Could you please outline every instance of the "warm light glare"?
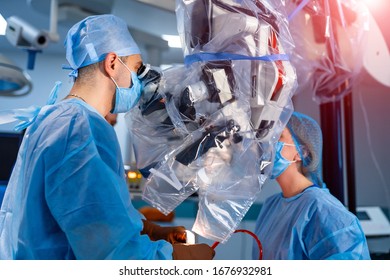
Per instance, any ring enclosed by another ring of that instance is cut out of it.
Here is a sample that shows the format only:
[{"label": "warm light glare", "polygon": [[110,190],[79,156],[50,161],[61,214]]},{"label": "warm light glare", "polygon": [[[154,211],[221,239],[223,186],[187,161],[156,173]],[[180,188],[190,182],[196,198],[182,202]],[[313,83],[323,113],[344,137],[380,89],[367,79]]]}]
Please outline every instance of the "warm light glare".
[{"label": "warm light glare", "polygon": [[6,31],[7,23],[3,16],[0,13],[0,35],[5,35]]},{"label": "warm light glare", "polygon": [[137,177],[137,173],[133,171],[129,171],[127,175],[129,179],[136,179]]},{"label": "warm light glare", "polygon": [[162,38],[167,41],[168,41],[168,46],[172,48],[179,48],[183,47],[181,45],[180,37],[175,35],[162,35]]},{"label": "warm light glare", "polygon": [[381,7],[384,2],[385,1],[389,1],[387,0],[363,0],[363,2],[367,5],[365,6],[373,8],[377,8]]}]

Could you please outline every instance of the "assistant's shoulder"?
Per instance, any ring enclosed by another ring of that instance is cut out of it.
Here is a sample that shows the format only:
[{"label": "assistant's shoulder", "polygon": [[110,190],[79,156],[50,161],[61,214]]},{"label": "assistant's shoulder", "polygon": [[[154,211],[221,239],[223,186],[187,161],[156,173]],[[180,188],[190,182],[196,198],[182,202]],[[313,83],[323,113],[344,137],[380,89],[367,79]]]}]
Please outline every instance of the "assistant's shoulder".
[{"label": "assistant's shoulder", "polygon": [[306,200],[310,201],[317,206],[343,207],[342,203],[335,197],[329,192],[329,189],[314,186],[307,189],[302,193],[302,197]]},{"label": "assistant's shoulder", "polygon": [[265,199],[264,203],[263,205],[268,207],[269,206],[279,203],[283,198],[281,191],[280,193],[277,193],[272,195]]},{"label": "assistant's shoulder", "polygon": [[347,226],[353,223],[357,220],[356,216],[349,212],[347,208],[335,197],[331,194],[327,188],[312,188],[309,190],[305,191],[304,195],[305,199],[310,206],[312,215],[319,220],[326,220],[328,221],[333,219],[337,224]]}]

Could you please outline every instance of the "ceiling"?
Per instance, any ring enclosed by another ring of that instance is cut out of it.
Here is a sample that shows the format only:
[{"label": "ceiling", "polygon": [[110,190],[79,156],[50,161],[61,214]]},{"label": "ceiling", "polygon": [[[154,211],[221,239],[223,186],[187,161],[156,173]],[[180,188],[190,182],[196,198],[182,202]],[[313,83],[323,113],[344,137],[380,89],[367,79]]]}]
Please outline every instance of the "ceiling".
[{"label": "ceiling", "polygon": [[[52,42],[42,51],[46,53],[64,53],[63,41],[69,28],[78,21],[89,15],[94,14],[112,13],[124,19],[127,23],[134,38],[140,46],[142,43],[145,49],[158,49],[159,57],[154,59],[150,59],[148,62],[156,65],[157,60],[160,64],[174,64],[183,62],[183,53],[181,49],[169,48],[166,41],[161,39],[161,34],[172,35],[177,35],[177,26],[175,12],[175,0],[57,0],[59,5],[58,20],[58,33],[60,37],[58,42]],[[50,5],[52,0],[1,0],[0,13],[6,18],[10,16],[16,16],[21,18],[28,22],[38,29],[50,30]],[[390,27],[387,22],[387,18],[390,11],[390,1],[386,0],[378,0],[374,1],[364,0],[373,16],[377,22],[379,27],[388,46],[390,45]],[[15,47],[12,46],[4,36],[0,36],[0,53],[3,51],[15,51]],[[369,42],[369,46],[375,47],[375,42]]]},{"label": "ceiling", "polygon": [[[59,37],[58,42],[52,42],[42,51],[46,53],[65,53],[63,42],[67,32],[72,25],[89,15],[112,13],[122,18],[126,21],[133,36],[139,45],[149,48],[156,48],[161,55],[160,63],[169,64],[182,63],[183,59],[183,54],[181,49],[169,48],[167,42],[160,37],[164,34],[169,35],[177,35],[175,8],[175,0],[160,0],[156,1],[148,0],[57,0],[58,4],[58,23],[57,30]],[[52,0],[2,0],[0,11],[4,18],[12,16],[16,16],[26,21],[39,30],[50,30],[50,8]],[[0,36],[0,52],[5,51],[15,51],[15,47],[9,43],[5,36]]]}]

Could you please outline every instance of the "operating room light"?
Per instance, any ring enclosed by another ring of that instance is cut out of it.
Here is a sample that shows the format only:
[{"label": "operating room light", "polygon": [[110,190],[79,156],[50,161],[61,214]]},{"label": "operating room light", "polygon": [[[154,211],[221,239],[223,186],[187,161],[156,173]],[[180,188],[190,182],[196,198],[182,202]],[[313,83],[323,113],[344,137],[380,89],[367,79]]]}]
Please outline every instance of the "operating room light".
[{"label": "operating room light", "polygon": [[0,35],[5,35],[6,31],[7,22],[6,21],[2,15],[0,13]]},{"label": "operating room light", "polygon": [[180,37],[175,35],[162,35],[163,40],[166,40],[168,42],[168,46],[172,48],[180,48],[182,47],[180,39]]},{"label": "operating room light", "polygon": [[20,96],[25,95],[31,92],[32,88],[32,84],[31,79],[27,72],[24,71],[7,58],[4,55],[0,54],[0,96]]},{"label": "operating room light", "polygon": [[384,2],[384,1],[388,1],[386,0],[363,0],[363,1],[367,6],[368,7],[376,9],[380,7]]},{"label": "operating room light", "polygon": [[137,176],[136,172],[128,172],[128,178],[131,179],[135,179]]},{"label": "operating room light", "polygon": [[375,5],[379,3],[380,2],[382,1],[380,0],[363,0],[363,2],[365,2],[367,4],[375,4]]},{"label": "operating room light", "polygon": [[129,171],[127,174],[128,179],[141,179],[142,177],[142,175],[135,171]]}]

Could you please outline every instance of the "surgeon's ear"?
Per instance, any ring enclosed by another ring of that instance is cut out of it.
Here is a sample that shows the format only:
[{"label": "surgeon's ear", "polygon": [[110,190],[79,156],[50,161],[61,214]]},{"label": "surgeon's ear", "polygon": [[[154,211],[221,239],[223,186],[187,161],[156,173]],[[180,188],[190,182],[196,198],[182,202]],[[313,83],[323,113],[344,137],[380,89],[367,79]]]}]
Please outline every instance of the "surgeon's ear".
[{"label": "surgeon's ear", "polygon": [[115,70],[117,66],[118,60],[117,61],[118,55],[112,52],[110,54],[109,52],[103,62],[104,69],[108,76],[112,77],[115,76]]},{"label": "surgeon's ear", "polygon": [[294,156],[293,161],[301,161],[302,160],[300,155],[298,151],[297,151],[295,155]]},{"label": "surgeon's ear", "polygon": [[301,156],[299,152],[297,151],[296,155],[294,156],[294,160],[300,161],[304,160],[302,158],[303,156],[303,158],[307,158],[307,157],[309,154],[309,152],[307,148],[305,147],[307,146],[300,146],[301,151],[302,155],[302,157]]}]

